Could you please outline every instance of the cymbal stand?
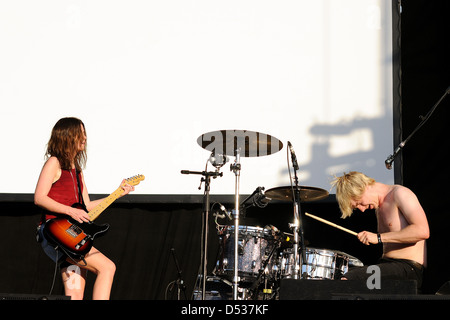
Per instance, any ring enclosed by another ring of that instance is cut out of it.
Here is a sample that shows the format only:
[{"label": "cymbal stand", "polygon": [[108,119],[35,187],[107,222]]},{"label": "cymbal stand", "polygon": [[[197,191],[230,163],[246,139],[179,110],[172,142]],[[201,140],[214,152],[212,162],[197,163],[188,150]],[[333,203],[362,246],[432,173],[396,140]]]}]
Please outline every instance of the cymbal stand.
[{"label": "cymbal stand", "polygon": [[240,149],[236,149],[236,155],[235,162],[230,165],[230,170],[234,172],[235,176],[235,209],[232,211],[234,219],[234,265],[233,288],[233,299],[237,301],[238,293],[238,284],[239,280],[238,273],[238,252],[239,230],[239,206],[240,208],[239,199],[239,185],[241,165],[240,162]]},{"label": "cymbal stand", "polygon": [[[194,171],[182,170],[181,173],[184,174],[195,174],[202,175],[201,182],[205,182],[205,187],[203,202],[203,213],[204,217],[203,234],[203,251],[202,274],[202,300],[205,300],[206,287],[207,267],[207,249],[208,245],[207,241],[208,237],[208,226],[209,222],[208,222],[210,203],[210,183],[211,177],[222,177],[223,173],[216,171],[212,172],[202,171]],[[199,189],[202,187],[200,185]]]}]

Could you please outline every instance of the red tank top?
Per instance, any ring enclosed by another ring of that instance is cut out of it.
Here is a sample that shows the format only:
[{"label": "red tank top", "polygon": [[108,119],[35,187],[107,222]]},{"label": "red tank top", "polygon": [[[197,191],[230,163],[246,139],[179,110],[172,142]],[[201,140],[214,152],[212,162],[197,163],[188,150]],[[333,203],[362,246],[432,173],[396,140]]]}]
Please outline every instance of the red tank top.
[{"label": "red tank top", "polygon": [[[76,203],[81,203],[81,199],[79,199],[79,195],[77,179],[76,174],[76,168],[71,170],[62,170],[61,177],[55,182],[53,184],[48,194],[48,196],[59,203],[70,206]],[[45,220],[51,219],[57,216],[47,211],[45,218]],[[81,173],[77,173],[80,180],[81,192],[83,192],[83,185],[81,181]]]}]

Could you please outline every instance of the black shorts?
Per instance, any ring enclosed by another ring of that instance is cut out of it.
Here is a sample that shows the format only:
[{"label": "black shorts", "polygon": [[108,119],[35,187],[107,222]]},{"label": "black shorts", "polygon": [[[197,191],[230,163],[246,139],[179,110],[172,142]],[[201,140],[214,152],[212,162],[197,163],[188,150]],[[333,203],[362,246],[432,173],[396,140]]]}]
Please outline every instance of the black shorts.
[{"label": "black shorts", "polygon": [[37,227],[36,235],[36,239],[38,243],[40,243],[43,250],[48,257],[59,266],[60,269],[64,269],[73,264],[78,264],[74,260],[70,259],[72,262],[68,262],[68,255],[60,248],[50,243],[46,237],[43,230],[45,227],[45,222]]},{"label": "black shorts", "polygon": [[[417,280],[417,287],[420,288],[422,284],[423,278],[424,267],[420,264],[412,260],[402,259],[380,258],[376,265],[380,268],[380,276],[382,280],[386,279],[395,280]],[[367,280],[372,274],[371,272],[367,273],[367,268],[370,266],[365,266],[361,267],[355,267],[350,269],[347,273],[341,276],[349,280]]]}]

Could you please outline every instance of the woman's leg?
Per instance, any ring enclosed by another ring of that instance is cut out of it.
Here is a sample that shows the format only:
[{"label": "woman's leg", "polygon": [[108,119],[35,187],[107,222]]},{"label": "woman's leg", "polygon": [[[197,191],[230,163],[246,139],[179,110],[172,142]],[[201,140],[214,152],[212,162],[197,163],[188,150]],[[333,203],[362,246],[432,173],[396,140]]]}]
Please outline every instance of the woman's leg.
[{"label": "woman's leg", "polygon": [[84,268],[98,275],[94,284],[92,300],[107,300],[110,298],[110,294],[116,269],[115,264],[108,258],[95,248],[93,247],[90,251],[85,257],[85,260],[87,264]]},{"label": "woman's leg", "polygon": [[86,262],[86,266],[83,265],[84,261],[79,262],[81,269],[74,265],[67,268],[63,269],[63,279],[66,295],[70,296],[74,299],[83,299],[87,270],[95,273],[97,277],[95,281],[92,296],[93,300],[107,300],[110,298],[110,294],[116,267],[114,263],[108,258],[95,248],[93,247],[84,259]]},{"label": "woman's leg", "polygon": [[66,296],[70,296],[72,300],[81,300],[83,299],[86,280],[87,270],[82,269],[76,265],[71,265],[62,269],[61,270],[62,278]]}]

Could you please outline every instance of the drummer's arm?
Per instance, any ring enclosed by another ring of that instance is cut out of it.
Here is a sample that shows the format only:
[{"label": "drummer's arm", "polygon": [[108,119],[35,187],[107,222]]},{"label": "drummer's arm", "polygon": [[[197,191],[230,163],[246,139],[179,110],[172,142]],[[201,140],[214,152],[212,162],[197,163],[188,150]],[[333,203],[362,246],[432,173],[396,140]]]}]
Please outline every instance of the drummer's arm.
[{"label": "drummer's arm", "polygon": [[384,232],[380,234],[381,240],[382,242],[397,243],[416,243],[420,241],[428,239],[430,235],[429,227],[426,215],[415,194],[410,189],[401,186],[397,186],[394,191],[394,199],[397,205],[399,212],[402,214],[408,225],[397,231]]}]

